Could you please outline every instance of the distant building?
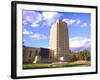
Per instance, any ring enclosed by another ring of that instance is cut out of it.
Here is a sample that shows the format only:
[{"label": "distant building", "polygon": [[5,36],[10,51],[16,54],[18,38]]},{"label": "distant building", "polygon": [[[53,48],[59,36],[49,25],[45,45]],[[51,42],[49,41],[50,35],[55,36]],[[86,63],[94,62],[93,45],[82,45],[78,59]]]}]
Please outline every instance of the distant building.
[{"label": "distant building", "polygon": [[51,56],[54,57],[54,58],[59,60],[61,56],[62,57],[65,57],[65,54],[70,53],[69,46],[69,36],[68,32],[67,23],[61,20],[57,20],[53,25],[51,28],[50,33],[50,49],[54,51],[54,55]]}]

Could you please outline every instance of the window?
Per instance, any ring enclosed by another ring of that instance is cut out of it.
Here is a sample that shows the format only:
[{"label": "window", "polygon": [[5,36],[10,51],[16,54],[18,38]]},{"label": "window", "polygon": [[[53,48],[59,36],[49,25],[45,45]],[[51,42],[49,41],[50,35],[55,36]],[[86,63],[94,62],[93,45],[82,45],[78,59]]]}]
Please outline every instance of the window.
[{"label": "window", "polygon": [[29,56],[30,58],[32,54],[32,51],[30,51]]}]

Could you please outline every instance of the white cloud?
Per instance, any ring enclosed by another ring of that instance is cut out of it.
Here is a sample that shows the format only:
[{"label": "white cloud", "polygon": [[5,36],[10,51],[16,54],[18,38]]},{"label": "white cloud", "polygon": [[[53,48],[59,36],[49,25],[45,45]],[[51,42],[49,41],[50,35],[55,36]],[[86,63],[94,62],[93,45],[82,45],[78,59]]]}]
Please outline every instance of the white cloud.
[{"label": "white cloud", "polygon": [[33,34],[32,30],[31,32],[30,30],[30,34]]},{"label": "white cloud", "polygon": [[67,23],[69,24],[67,25],[74,25],[72,24],[76,25],[80,25],[80,27],[83,27],[81,28],[89,26],[88,25],[85,21],[84,23],[79,19],[69,19],[65,18],[65,19],[62,20],[65,21]]},{"label": "white cloud", "polygon": [[65,19],[67,18],[63,19],[63,22],[64,20],[67,24],[68,22],[68,25],[76,24],[80,24],[81,21],[78,19]]},{"label": "white cloud", "polygon": [[25,29],[24,28],[23,34],[29,34],[29,32]]},{"label": "white cloud", "polygon": [[32,23],[31,26],[34,27],[39,27],[39,24],[35,23]]},{"label": "white cloud", "polygon": [[25,20],[23,20],[23,24],[26,25],[27,23],[27,21]]},{"label": "white cloud", "polygon": [[77,20],[71,19],[70,19],[68,23],[70,26],[70,24],[74,24],[76,21]]},{"label": "white cloud", "polygon": [[80,26],[83,27],[87,27],[87,23],[84,23]]},{"label": "white cloud", "polygon": [[42,19],[42,15],[40,13],[33,11],[24,11],[23,14],[23,24],[25,24],[25,26],[28,22],[32,24],[32,25],[31,26],[34,27],[35,26],[36,28],[36,25],[33,25],[34,24],[38,24]]},{"label": "white cloud", "polygon": [[59,20],[60,14],[56,12],[42,12],[43,20],[46,21],[47,26],[48,25],[52,25],[50,24],[54,23],[58,18]]},{"label": "white cloud", "polygon": [[90,39],[81,37],[74,37],[70,39],[70,47],[73,48],[77,48],[85,46],[86,47],[90,46],[91,42],[90,44]]},{"label": "white cloud", "polygon": [[33,32],[31,31],[29,31],[25,29],[23,30],[23,34],[28,35],[29,34],[33,34]]},{"label": "white cloud", "polygon": [[60,14],[56,12],[43,12],[42,15],[45,20],[49,20],[53,18],[58,15]]},{"label": "white cloud", "polygon": [[27,15],[26,17],[26,21],[32,22],[33,21],[31,16]]},{"label": "white cloud", "polygon": [[82,21],[78,20],[77,19],[76,24],[80,24],[80,22]]},{"label": "white cloud", "polygon": [[25,25],[29,23],[31,23],[30,26],[35,27],[33,28],[38,27],[39,27],[39,24],[38,23],[42,21],[44,21],[44,22],[47,26],[51,26],[53,22],[54,23],[60,16],[60,14],[56,12],[43,12],[40,14],[39,12],[33,11],[24,11],[23,14],[23,24]]},{"label": "white cloud", "polygon": [[38,33],[34,33],[36,34],[30,35],[30,38],[32,38],[32,40],[42,40],[47,39],[47,36],[43,34]]}]

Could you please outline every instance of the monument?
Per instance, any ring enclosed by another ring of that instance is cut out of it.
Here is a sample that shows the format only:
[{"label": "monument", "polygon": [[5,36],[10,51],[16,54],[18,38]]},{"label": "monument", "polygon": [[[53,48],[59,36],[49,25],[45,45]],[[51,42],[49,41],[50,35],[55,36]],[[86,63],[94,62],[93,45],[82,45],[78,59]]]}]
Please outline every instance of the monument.
[{"label": "monument", "polygon": [[68,32],[67,23],[63,21],[58,19],[53,25],[51,28],[50,33],[50,49],[54,51],[51,55],[51,57],[55,58],[57,60],[64,60],[65,54],[69,53],[70,49],[69,51],[69,36]]}]

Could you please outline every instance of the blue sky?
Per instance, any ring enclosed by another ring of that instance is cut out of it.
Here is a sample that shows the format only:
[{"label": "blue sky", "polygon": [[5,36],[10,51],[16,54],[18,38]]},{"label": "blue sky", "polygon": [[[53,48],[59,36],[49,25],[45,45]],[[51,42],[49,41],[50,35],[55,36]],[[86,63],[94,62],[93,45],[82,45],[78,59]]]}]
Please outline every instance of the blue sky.
[{"label": "blue sky", "polygon": [[45,48],[49,48],[50,33],[50,29],[51,29],[53,23],[58,19],[60,19],[68,23],[69,34],[70,48],[76,47],[80,47],[84,46],[86,47],[90,46],[91,36],[91,27],[90,23],[91,25],[90,19],[91,21],[91,14],[87,13],[83,13],[67,12],[52,12],[40,11],[24,10],[23,11],[22,15],[23,17],[23,22],[22,20],[23,28],[23,41],[25,46],[36,47],[40,48],[41,47]]}]

